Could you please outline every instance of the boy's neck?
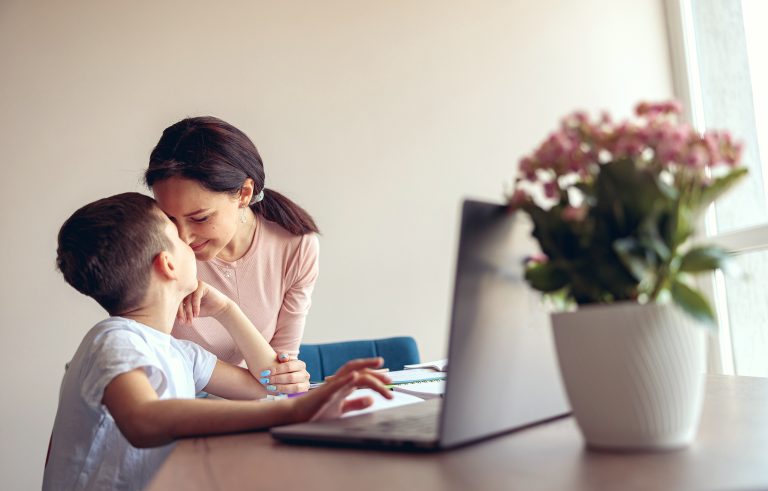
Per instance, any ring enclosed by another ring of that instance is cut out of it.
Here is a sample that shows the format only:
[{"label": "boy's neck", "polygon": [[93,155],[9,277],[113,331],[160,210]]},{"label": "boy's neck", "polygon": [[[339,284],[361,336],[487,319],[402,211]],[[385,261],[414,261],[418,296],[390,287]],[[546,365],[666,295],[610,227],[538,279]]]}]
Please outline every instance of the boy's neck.
[{"label": "boy's neck", "polygon": [[148,292],[144,303],[136,308],[118,315],[135,321],[166,334],[170,334],[177,316],[179,304],[181,303],[181,298],[177,298],[179,295],[168,294],[168,292]]},{"label": "boy's neck", "polygon": [[119,315],[122,317],[133,320],[165,334],[170,334],[173,327],[173,321],[169,322],[165,319],[161,318],[161,316],[152,315],[151,313],[145,313],[134,312],[130,313],[124,313]]}]

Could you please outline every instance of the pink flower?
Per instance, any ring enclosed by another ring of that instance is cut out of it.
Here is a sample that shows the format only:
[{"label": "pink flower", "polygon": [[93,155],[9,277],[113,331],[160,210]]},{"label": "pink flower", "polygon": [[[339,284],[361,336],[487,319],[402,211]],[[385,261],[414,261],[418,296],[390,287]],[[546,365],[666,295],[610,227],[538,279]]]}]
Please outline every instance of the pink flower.
[{"label": "pink flower", "polygon": [[637,105],[635,109],[636,116],[645,116],[650,118],[654,118],[660,115],[674,115],[682,113],[682,106],[680,102],[676,101],[668,101],[666,102],[656,103],[642,102]]},{"label": "pink flower", "polygon": [[684,159],[683,163],[687,166],[691,168],[703,168],[707,166],[709,162],[707,153],[706,148],[699,144],[695,144],[689,149],[687,154]]},{"label": "pink flower", "polygon": [[544,183],[544,192],[546,197],[552,199],[559,197],[559,188],[556,180],[552,180]]},{"label": "pink flower", "polygon": [[514,191],[513,195],[509,198],[508,203],[515,209],[519,208],[525,204],[530,201],[530,197],[527,192],[519,188]]},{"label": "pink flower", "polygon": [[548,256],[542,253],[535,253],[525,258],[524,261],[527,264],[533,263],[536,264],[544,264],[548,262]]},{"label": "pink flower", "polygon": [[615,155],[619,157],[631,158],[633,159],[639,157],[642,151],[645,147],[643,140],[636,135],[632,135],[628,134],[620,138],[617,143],[614,152]]},{"label": "pink flower", "polygon": [[[689,124],[678,122],[678,116],[682,111],[682,106],[677,100],[657,103],[642,102],[635,107],[636,117],[616,122],[604,111],[597,120],[591,120],[585,111],[576,111],[563,118],[557,130],[553,132],[528,156],[519,161],[519,182],[526,181],[526,194],[516,192],[509,199],[522,204],[524,199],[534,203],[539,197],[554,200],[570,196],[572,187],[579,193],[589,190],[600,174],[602,165],[622,159],[630,160],[636,166],[652,172],[673,186],[702,183],[709,179],[708,169],[717,165],[737,166],[741,159],[744,146],[739,142],[735,142],[728,132],[710,131],[700,135]],[[586,211],[580,208],[568,208],[562,211],[564,220],[578,221],[584,219]]]},{"label": "pink flower", "polygon": [[580,148],[575,148],[571,150],[568,156],[567,166],[567,170],[570,172],[579,173],[585,169],[590,159]]},{"label": "pink flower", "polygon": [[743,152],[743,143],[741,142],[736,143],[729,149],[730,151],[726,158],[726,163],[732,167],[737,165],[741,160]]},{"label": "pink flower", "polygon": [[722,162],[727,165],[732,167],[738,164],[741,159],[743,151],[743,142],[734,142],[730,133],[726,131],[720,133],[720,140],[719,151],[722,158]]},{"label": "pink flower", "polygon": [[690,138],[690,128],[685,125],[678,127],[668,124],[664,124],[655,129],[657,138],[655,153],[657,159],[663,166],[667,166],[682,162],[687,151],[689,136]]},{"label": "pink flower", "polygon": [[536,169],[534,161],[530,157],[526,157],[521,159],[519,165],[519,171],[523,174],[524,178],[530,181],[536,181]]},{"label": "pink flower", "polygon": [[572,116],[574,120],[580,124],[584,124],[588,123],[588,116],[586,112],[582,111],[576,111],[578,112],[574,112]]}]

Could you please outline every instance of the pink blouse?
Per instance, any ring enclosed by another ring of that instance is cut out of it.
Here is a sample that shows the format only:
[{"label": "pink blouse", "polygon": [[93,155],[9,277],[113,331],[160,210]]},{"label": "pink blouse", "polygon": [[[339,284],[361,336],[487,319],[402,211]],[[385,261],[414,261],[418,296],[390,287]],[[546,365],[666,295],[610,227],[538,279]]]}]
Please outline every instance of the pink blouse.
[{"label": "pink blouse", "polygon": [[[319,243],[315,233],[299,236],[293,235],[280,226],[257,215],[256,228],[251,246],[242,258],[232,262],[227,262],[216,258],[207,262],[197,261],[198,278],[213,286],[235,301],[277,353],[287,352],[295,357],[298,352],[311,302],[311,295],[318,276]],[[175,323],[172,334],[176,338],[191,340],[217,356],[222,361],[242,365],[244,361],[232,338],[221,324],[213,318],[195,318],[191,324]]]}]

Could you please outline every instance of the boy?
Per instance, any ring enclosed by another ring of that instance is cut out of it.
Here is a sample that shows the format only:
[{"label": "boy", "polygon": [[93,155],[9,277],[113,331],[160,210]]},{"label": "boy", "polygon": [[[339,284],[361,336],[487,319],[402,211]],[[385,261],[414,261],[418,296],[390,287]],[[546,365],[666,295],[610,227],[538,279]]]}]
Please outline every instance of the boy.
[{"label": "boy", "polygon": [[[195,393],[203,390],[227,399],[259,399],[267,395],[256,368],[274,360],[275,353],[234,302],[211,287],[197,281],[195,255],[189,246],[180,239],[175,226],[159,209],[151,198],[137,193],[125,193],[88,204],[74,213],[63,225],[58,236],[57,264],[66,281],[80,292],[95,299],[112,316],[93,327],[84,338],[64,375],[43,484],[44,489],[142,489],[172,449],[174,438],[258,429],[300,421],[336,417],[345,412],[370,406],[371,398],[345,399],[356,387],[368,387],[391,399],[386,376],[370,371],[381,366],[382,359],[355,360],[342,367],[332,381],[305,395],[266,403],[250,400],[195,400]],[[249,370],[225,364],[192,342],[174,339],[169,335],[176,316],[190,315],[213,316],[225,326],[244,355]]]}]

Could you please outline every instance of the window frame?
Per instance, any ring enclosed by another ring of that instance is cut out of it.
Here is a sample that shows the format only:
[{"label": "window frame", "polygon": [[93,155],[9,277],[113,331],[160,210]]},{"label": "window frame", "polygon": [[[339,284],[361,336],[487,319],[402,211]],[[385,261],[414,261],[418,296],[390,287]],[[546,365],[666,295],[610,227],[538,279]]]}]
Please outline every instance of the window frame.
[{"label": "window frame", "polygon": [[[693,19],[693,0],[665,0],[665,8],[673,85],[675,95],[682,103],[684,108],[683,116],[698,132],[706,129],[703,97],[696,45],[696,35]],[[697,279],[698,285],[713,302],[718,320],[718,331],[714,333],[715,343],[711,343],[708,354],[709,370],[716,373],[735,375],[734,348],[732,343],[724,275],[718,271],[711,275],[703,275]],[[768,250],[768,223],[719,234],[714,203],[707,211],[697,229],[705,231],[696,238],[724,247],[736,254]],[[766,189],[768,182],[764,182],[762,187]]]}]

